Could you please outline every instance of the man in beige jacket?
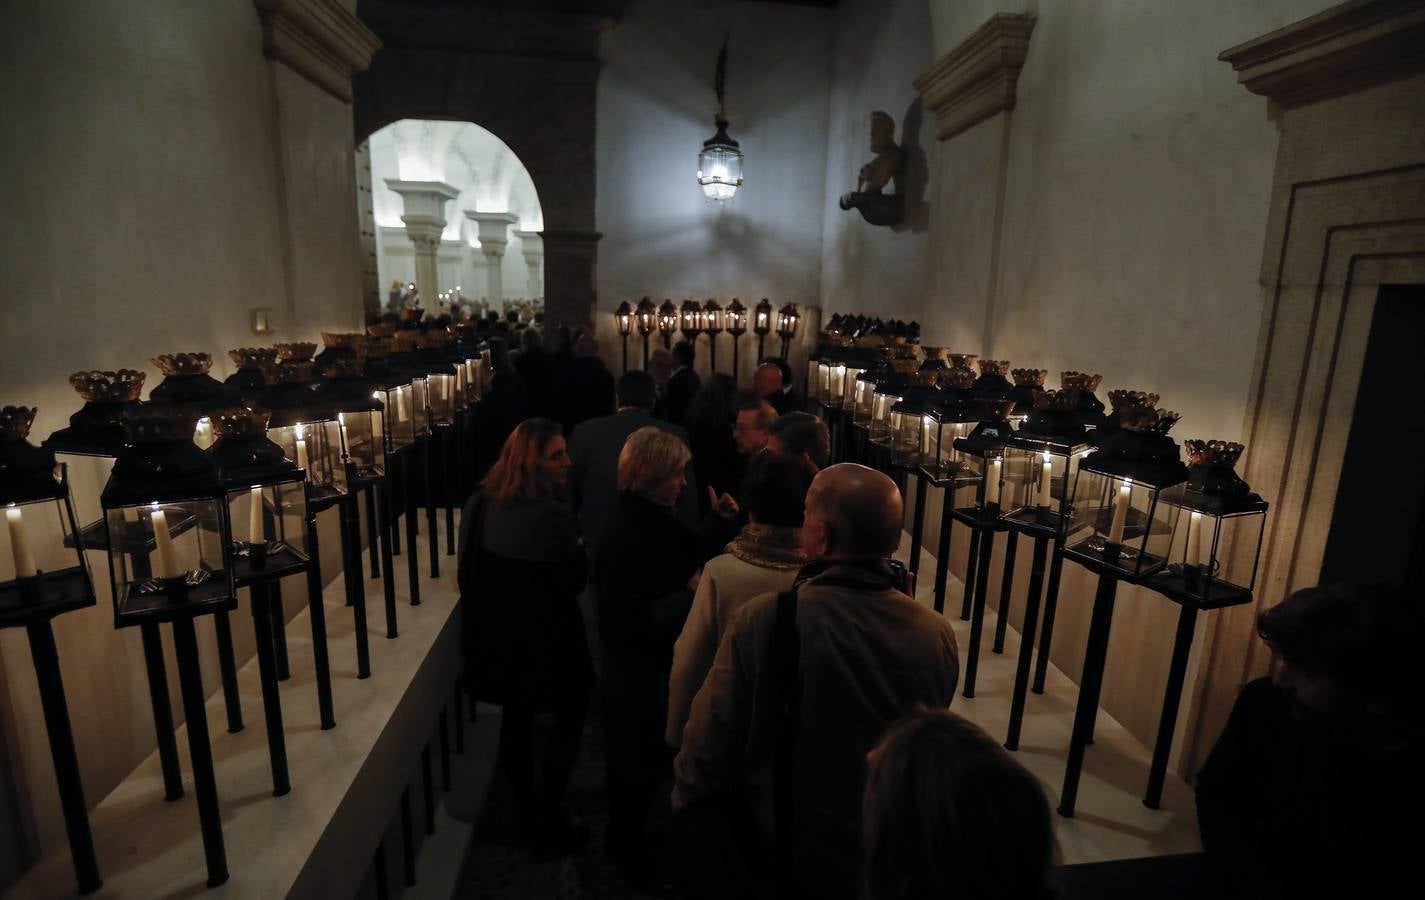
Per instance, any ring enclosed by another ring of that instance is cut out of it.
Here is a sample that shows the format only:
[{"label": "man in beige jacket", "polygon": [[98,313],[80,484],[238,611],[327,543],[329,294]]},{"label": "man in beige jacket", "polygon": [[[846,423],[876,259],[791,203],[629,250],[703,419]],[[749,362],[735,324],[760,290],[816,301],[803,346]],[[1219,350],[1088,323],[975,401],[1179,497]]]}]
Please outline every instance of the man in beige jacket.
[{"label": "man in beige jacket", "polygon": [[[679,810],[699,800],[730,794],[745,797],[754,821],[747,823],[766,848],[774,837],[774,735],[779,728],[793,728],[792,827],[784,844],[792,858],[773,861],[791,871],[796,897],[854,898],[860,881],[861,803],[866,755],[888,725],[920,704],[948,707],[958,680],[958,652],[949,623],[895,588],[885,560],[899,545],[903,510],[900,494],[887,476],[856,464],[839,464],[820,472],[807,495],[803,539],[808,558],[819,560],[801,573],[795,604],[795,629],[799,645],[794,722],[780,721],[773,692],[772,634],[779,614],[776,593],[750,600],[725,631],[710,673],[696,696],[675,767],[674,809]],[[697,872],[696,896],[737,896],[746,894],[736,866],[707,865]]]}]

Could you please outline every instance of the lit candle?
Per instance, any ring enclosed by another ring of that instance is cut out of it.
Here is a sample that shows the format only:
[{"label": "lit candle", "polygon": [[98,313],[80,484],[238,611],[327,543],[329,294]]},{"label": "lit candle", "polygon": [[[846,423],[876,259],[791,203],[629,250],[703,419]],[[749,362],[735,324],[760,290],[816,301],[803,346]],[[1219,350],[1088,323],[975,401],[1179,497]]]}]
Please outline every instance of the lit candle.
[{"label": "lit candle", "polygon": [[1052,469],[1052,461],[1050,453],[1044,452],[1043,457],[1041,478],[1038,487],[1038,492],[1036,503],[1037,507],[1046,508],[1052,505],[1051,489]]},{"label": "lit candle", "polygon": [[1190,513],[1186,550],[1184,560],[1185,564],[1195,565],[1199,562],[1201,537],[1200,533],[1201,513],[1194,511]]},{"label": "lit candle", "polygon": [[207,449],[213,445],[213,428],[209,417],[204,417],[199,419],[195,431],[195,444],[202,449]]},{"label": "lit candle", "polygon": [[252,486],[250,493],[249,534],[251,543],[256,544],[266,543],[263,513],[264,500],[263,489],[259,486]]},{"label": "lit candle", "polygon": [[168,578],[177,577],[181,572],[178,566],[171,536],[168,529],[165,513],[155,501],[151,507],[150,519],[154,534],[156,563],[153,574],[159,578]]},{"label": "lit candle", "polygon": [[1131,479],[1124,479],[1117,496],[1107,541],[1112,544],[1122,544],[1132,489]]},{"label": "lit candle", "polygon": [[407,404],[406,392],[404,388],[397,388],[397,420],[403,422],[408,419],[409,415]]},{"label": "lit candle", "polygon": [[38,573],[28,542],[28,537],[24,528],[22,510],[13,503],[7,506],[6,515],[17,578],[33,577]]},{"label": "lit candle", "polygon": [[295,446],[297,458],[296,462],[299,468],[306,470],[308,466],[308,461],[306,443],[303,436],[301,423],[297,425]]},{"label": "lit candle", "polygon": [[339,413],[338,416],[341,444],[342,455],[345,459],[350,453],[350,445],[348,433],[344,420],[344,413]]},{"label": "lit candle", "polygon": [[1002,458],[996,458],[991,462],[986,488],[986,504],[998,504],[1000,500],[1000,485],[1002,470]]}]

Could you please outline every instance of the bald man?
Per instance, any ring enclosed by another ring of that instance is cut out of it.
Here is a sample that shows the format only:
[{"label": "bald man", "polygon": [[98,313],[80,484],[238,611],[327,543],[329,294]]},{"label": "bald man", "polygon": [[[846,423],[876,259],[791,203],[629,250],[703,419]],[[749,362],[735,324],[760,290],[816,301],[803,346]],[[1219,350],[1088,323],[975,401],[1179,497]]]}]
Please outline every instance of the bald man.
[{"label": "bald man", "polygon": [[[703,810],[719,807],[711,798],[736,794],[750,798],[751,822],[724,821],[702,833],[677,838],[687,897],[728,897],[752,892],[743,867],[726,861],[753,859],[769,847],[775,833],[775,735],[791,728],[793,874],[798,897],[853,898],[860,881],[861,798],[866,755],[888,725],[921,704],[944,709],[954,696],[959,669],[955,639],[949,623],[896,589],[886,559],[899,545],[903,512],[900,494],[888,476],[857,464],[838,464],[818,473],[807,495],[803,539],[808,557],[817,560],[802,570],[790,594],[767,594],[749,601],[728,626],[710,672],[695,699],[675,767],[674,809],[681,810],[704,800]],[[787,696],[794,697],[790,716],[780,712]],[[795,678],[779,682],[776,671],[795,671]],[[705,821],[707,817],[690,814],[685,822]]]},{"label": "bald man", "polygon": [[753,382],[756,393],[770,404],[780,416],[802,408],[802,404],[791,383],[789,372],[775,361],[763,361],[755,371]]}]

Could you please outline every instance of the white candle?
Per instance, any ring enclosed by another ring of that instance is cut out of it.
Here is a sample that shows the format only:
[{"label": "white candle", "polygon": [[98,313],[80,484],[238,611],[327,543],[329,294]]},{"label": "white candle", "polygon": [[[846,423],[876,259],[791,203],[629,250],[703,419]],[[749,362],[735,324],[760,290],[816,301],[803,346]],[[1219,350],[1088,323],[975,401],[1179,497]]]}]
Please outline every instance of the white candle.
[{"label": "white candle", "polygon": [[1116,499],[1114,510],[1107,540],[1112,544],[1122,544],[1131,494],[1132,483],[1130,479],[1124,479]]},{"label": "white candle", "polygon": [[159,578],[172,578],[181,574],[166,520],[166,514],[155,501],[152,505],[150,514],[151,524],[154,532],[156,565],[153,574]]},{"label": "white candle", "polygon": [[1200,553],[1200,527],[1201,513],[1193,511],[1190,515],[1185,556],[1184,561],[1186,565],[1198,565]]},{"label": "white candle", "polygon": [[1051,491],[1052,463],[1050,453],[1043,453],[1042,472],[1036,502],[1037,507],[1048,508],[1052,503]]},{"label": "white candle", "polygon": [[1002,459],[996,457],[991,464],[986,486],[986,504],[998,504],[1000,500],[1000,484],[1002,472]]},{"label": "white candle", "polygon": [[338,418],[341,443],[342,458],[346,458],[350,453],[350,445],[348,432],[344,420],[344,413],[339,413]]},{"label": "white candle", "polygon": [[296,462],[299,468],[306,470],[308,466],[308,461],[306,443],[301,432],[301,427],[299,424],[295,444],[297,457]]},{"label": "white candle", "polygon": [[213,431],[210,418],[204,417],[199,419],[195,431],[195,444],[202,449],[208,449],[214,443],[213,436]]},{"label": "white candle", "polygon": [[397,388],[397,420],[403,422],[407,420],[409,416],[407,404],[406,391],[404,388]]},{"label": "white candle", "polygon": [[24,528],[22,509],[11,503],[7,508],[6,515],[15,569],[17,578],[33,577],[38,573],[28,542],[28,537]]},{"label": "white candle", "polygon": [[265,543],[265,535],[263,511],[264,501],[263,489],[259,486],[252,486],[250,493],[250,503],[249,532],[250,542],[254,544]]}]

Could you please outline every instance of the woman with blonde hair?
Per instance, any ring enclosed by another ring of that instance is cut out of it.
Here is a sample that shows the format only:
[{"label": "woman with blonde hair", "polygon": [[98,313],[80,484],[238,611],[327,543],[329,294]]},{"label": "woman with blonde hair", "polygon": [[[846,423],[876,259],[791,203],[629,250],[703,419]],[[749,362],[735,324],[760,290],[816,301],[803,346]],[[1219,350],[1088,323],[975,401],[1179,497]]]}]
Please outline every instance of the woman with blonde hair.
[{"label": "woman with blonde hair", "polygon": [[[581,738],[587,698],[594,676],[577,597],[587,581],[586,556],[565,491],[570,463],[560,424],[535,417],[521,422],[506,439],[497,459],[464,509],[461,525],[459,567],[466,674],[473,695],[503,707],[498,761],[510,781],[520,828],[531,841],[536,855],[551,857],[571,852],[587,834],[573,826],[562,806]],[[539,791],[534,788],[534,718],[539,713],[553,713],[554,723],[544,753]]]},{"label": "woman with blonde hair", "polygon": [[619,499],[601,534],[595,557],[599,631],[603,650],[603,700],[607,787],[610,817],[605,853],[635,887],[654,887],[664,882],[655,865],[647,830],[649,811],[658,787],[671,772],[672,751],[663,740],[673,647],[692,601],[698,567],[698,537],[677,518],[674,507],[686,481],[690,452],[679,436],[650,425],[633,432],[622,447],[617,468]]}]

